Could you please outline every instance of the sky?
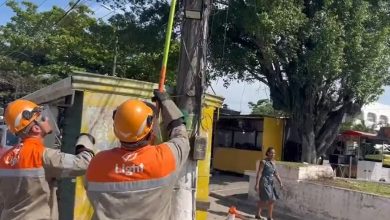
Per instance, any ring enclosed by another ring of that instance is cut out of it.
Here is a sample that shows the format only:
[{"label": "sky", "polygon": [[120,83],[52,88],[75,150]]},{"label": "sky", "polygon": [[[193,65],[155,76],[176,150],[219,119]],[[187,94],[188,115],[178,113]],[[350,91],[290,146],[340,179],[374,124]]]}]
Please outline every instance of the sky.
[{"label": "sky", "polygon": [[[207,89],[209,93],[225,97],[225,104],[227,104],[229,108],[239,111],[243,114],[251,113],[247,102],[256,102],[260,99],[269,98],[269,90],[265,85],[259,82],[255,83],[235,82],[231,82],[230,86],[226,89],[223,85],[223,81],[222,79],[216,80],[211,83],[211,88]],[[93,0],[81,0],[81,3],[87,5],[94,11],[94,15],[98,18],[108,18],[112,13],[108,7],[100,4]],[[37,10],[42,11],[48,10],[54,5],[60,7],[66,10],[69,9],[69,0],[30,0],[40,6]],[[13,15],[11,10],[3,4],[6,0],[0,0],[0,25],[7,23]],[[381,95],[378,101],[380,103],[390,105],[390,87],[386,87],[384,94]]]}]

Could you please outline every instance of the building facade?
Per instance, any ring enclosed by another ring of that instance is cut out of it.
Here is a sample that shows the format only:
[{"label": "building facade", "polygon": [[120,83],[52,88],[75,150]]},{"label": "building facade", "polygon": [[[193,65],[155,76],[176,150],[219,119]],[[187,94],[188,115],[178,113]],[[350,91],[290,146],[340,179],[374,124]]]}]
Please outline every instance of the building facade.
[{"label": "building facade", "polygon": [[354,124],[360,124],[364,123],[367,127],[373,128],[374,130],[379,131],[381,127],[389,127],[390,123],[390,105],[387,105],[376,102],[373,102],[373,103],[363,106],[360,114],[356,117],[353,119]]}]

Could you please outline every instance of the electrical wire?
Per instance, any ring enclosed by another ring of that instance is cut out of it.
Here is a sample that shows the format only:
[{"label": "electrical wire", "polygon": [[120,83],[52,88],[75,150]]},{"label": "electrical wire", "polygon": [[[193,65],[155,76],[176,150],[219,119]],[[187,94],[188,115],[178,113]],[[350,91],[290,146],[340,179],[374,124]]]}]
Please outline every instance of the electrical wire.
[{"label": "electrical wire", "polygon": [[47,0],[44,0],[38,5],[37,9],[43,5]]},{"label": "electrical wire", "polygon": [[1,7],[7,3],[8,1],[9,0],[5,0],[1,5],[0,3],[0,7]]},{"label": "electrical wire", "polygon": [[55,26],[57,26],[70,12],[82,1],[84,0],[78,0],[69,8],[71,9],[68,9],[62,17],[56,22]]},{"label": "electrical wire", "polygon": [[226,8],[225,24],[224,34],[223,45],[222,58],[222,62],[224,65],[225,59],[225,51],[226,41],[227,27],[228,25],[227,24],[229,13],[230,4],[228,1],[227,10]]},{"label": "electrical wire", "polygon": [[114,10],[98,18],[97,20],[101,19],[108,16],[116,11]]},{"label": "electrical wire", "polygon": [[242,112],[242,102],[246,88],[246,86],[244,86],[240,101],[240,112]]},{"label": "electrical wire", "polygon": [[[63,16],[53,25],[56,26],[79,4],[86,0],[79,0],[72,5],[71,5],[69,9],[67,9]],[[4,54],[2,55],[7,56],[8,56],[14,53],[20,51],[22,51],[28,46],[26,45],[19,48],[12,50],[8,51]],[[35,28],[32,32],[34,32],[33,36],[37,35],[37,34],[41,28],[43,23],[43,21],[42,21],[38,23]],[[43,0],[39,5],[38,8],[44,4],[47,0]],[[53,10],[49,16],[50,17],[53,15],[54,11]]]}]

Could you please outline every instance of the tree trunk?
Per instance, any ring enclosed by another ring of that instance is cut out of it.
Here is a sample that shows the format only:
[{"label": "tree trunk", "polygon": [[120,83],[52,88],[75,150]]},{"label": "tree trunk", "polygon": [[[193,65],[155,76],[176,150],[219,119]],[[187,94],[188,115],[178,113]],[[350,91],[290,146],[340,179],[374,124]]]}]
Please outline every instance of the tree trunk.
[{"label": "tree trunk", "polygon": [[[361,105],[356,104],[351,102],[347,102],[337,110],[332,111],[325,109],[320,109],[317,105],[317,114],[314,114],[309,111],[304,111],[296,112],[294,120],[299,127],[297,128],[298,134],[301,138],[302,150],[302,154],[301,161],[311,163],[316,163],[320,156],[322,156],[326,153],[327,149],[331,146],[338,134],[343,118],[345,114],[354,115],[360,111]],[[308,109],[306,105],[304,109]]]},{"label": "tree trunk", "polygon": [[301,160],[303,162],[311,163],[315,163],[317,155],[316,150],[316,135],[314,131],[314,122],[312,113],[309,111],[304,111],[300,110],[295,113],[293,117],[294,117],[293,120],[297,126],[298,135],[300,136],[301,143],[302,147],[302,151]]},{"label": "tree trunk", "polygon": [[315,135],[313,130],[304,129],[302,134],[302,156],[301,158],[302,162],[312,163],[316,163],[317,155],[316,147],[315,142]]}]

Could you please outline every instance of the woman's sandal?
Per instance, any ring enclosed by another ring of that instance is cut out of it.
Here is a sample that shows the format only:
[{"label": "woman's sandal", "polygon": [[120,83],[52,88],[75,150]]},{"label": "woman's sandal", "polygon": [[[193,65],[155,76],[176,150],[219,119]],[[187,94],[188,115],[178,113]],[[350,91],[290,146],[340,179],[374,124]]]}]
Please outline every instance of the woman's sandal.
[{"label": "woman's sandal", "polygon": [[267,218],[262,216],[256,215],[255,214],[255,219],[266,220],[267,220]]}]

